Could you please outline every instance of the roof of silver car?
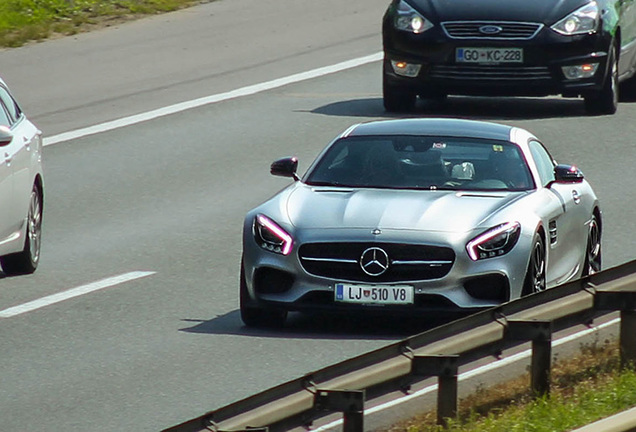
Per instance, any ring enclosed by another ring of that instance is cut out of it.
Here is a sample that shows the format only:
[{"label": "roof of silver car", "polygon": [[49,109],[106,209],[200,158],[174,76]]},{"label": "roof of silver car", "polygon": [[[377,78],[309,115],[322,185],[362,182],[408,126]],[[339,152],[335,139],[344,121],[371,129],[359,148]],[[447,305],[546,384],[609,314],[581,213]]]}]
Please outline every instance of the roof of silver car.
[{"label": "roof of silver car", "polygon": [[511,126],[489,122],[459,119],[441,118],[410,118],[406,119],[382,120],[354,125],[342,134],[342,136],[400,135],[417,135],[440,136],[470,137],[488,139],[492,139],[510,141]]}]

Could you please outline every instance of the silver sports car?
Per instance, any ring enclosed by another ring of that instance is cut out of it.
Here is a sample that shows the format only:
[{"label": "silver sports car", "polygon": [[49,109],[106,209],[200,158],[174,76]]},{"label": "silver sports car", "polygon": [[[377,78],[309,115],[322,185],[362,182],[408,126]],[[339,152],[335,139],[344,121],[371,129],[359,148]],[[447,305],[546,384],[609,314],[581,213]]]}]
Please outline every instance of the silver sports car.
[{"label": "silver sports car", "polygon": [[243,231],[243,253],[240,275],[240,309],[243,322],[249,326],[282,326],[289,311],[334,311],[370,313],[374,311],[415,314],[469,312],[494,306],[601,270],[601,212],[596,195],[577,167],[557,164],[540,141],[531,132],[515,127],[476,121],[449,119],[405,119],[370,122],[349,127],[323,150],[302,178],[297,175],[297,158],[285,158],[272,163],[271,174],[295,179],[290,186],[246,214]]}]

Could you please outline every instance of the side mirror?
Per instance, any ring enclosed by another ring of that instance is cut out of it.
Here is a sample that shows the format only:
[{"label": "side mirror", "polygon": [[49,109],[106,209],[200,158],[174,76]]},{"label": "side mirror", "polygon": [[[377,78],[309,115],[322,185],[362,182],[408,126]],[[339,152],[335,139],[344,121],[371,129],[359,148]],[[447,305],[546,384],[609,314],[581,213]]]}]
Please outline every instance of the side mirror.
[{"label": "side mirror", "polygon": [[0,126],[0,147],[8,145],[13,139],[14,135],[9,128],[4,126]]},{"label": "side mirror", "polygon": [[579,183],[583,181],[584,177],[583,173],[576,166],[560,164],[555,167],[554,171],[555,177],[555,182],[560,183]]},{"label": "side mirror", "polygon": [[288,157],[281,159],[277,160],[271,164],[270,171],[271,174],[276,176],[289,177],[294,178],[294,180],[300,180],[296,174],[298,166],[298,159],[295,157]]}]

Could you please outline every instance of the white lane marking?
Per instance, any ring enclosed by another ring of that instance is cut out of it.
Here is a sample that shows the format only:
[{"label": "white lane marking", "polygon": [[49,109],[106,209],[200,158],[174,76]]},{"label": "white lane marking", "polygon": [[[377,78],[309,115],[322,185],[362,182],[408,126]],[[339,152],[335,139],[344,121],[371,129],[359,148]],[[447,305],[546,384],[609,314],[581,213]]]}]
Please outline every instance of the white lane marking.
[{"label": "white lane marking", "polygon": [[257,84],[244,87],[227,92],[200,98],[176,104],[139,114],[130,116],[96,125],[75,130],[44,138],[43,145],[46,146],[124,127],[206,105],[254,94],[330,74],[353,68],[380,60],[384,57],[382,52],[373,54],[328,66]]},{"label": "white lane marking", "polygon": [[[504,366],[512,364],[523,359],[531,357],[531,350],[529,349],[510,356],[462,373],[458,377],[458,381],[463,381]],[[377,413],[396,406],[435,391],[437,391],[437,384],[433,384],[416,392],[383,404],[378,405],[369,409],[365,409],[365,415]],[[600,330],[618,324],[621,318],[617,318],[601,324],[553,341],[552,347],[561,345],[591,334]],[[312,430],[316,432],[329,430],[341,425],[344,420],[340,419]]]},{"label": "white lane marking", "polygon": [[92,292],[103,289],[148,276],[157,272],[150,272],[136,271],[108,278],[95,282],[84,285],[55,294],[51,295],[26,303],[0,311],[0,318],[9,318],[41,308],[75,297]]}]

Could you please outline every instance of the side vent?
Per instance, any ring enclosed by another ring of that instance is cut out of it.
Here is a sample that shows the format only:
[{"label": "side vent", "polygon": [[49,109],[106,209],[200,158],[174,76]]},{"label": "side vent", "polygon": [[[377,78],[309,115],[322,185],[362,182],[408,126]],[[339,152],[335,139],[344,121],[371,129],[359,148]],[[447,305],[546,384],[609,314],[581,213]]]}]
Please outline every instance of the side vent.
[{"label": "side vent", "polygon": [[550,221],[549,228],[550,244],[553,245],[557,242],[558,235],[557,237],[557,224],[556,220]]}]

